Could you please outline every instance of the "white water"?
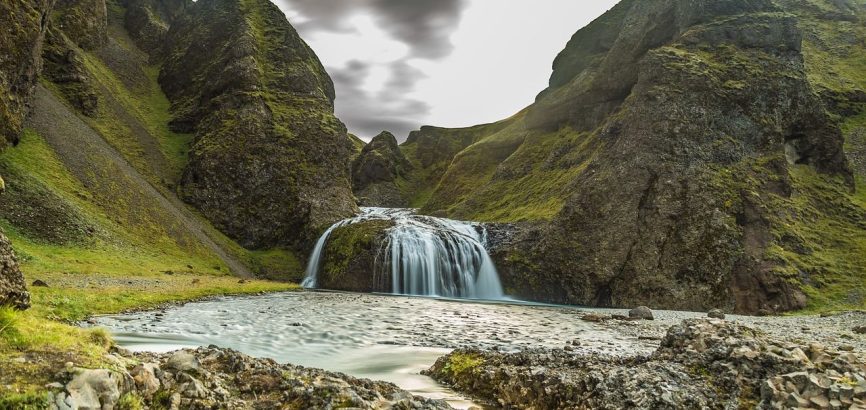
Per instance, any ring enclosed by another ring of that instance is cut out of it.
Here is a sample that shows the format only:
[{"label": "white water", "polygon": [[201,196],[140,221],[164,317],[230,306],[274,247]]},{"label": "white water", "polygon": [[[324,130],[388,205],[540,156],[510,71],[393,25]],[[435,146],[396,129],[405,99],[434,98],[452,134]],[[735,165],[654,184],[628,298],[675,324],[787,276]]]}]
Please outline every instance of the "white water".
[{"label": "white water", "polygon": [[378,252],[373,270],[370,274],[390,278],[392,293],[396,294],[494,300],[505,298],[496,268],[485,247],[486,229],[480,224],[419,215],[412,209],[362,208],[361,215],[335,223],[321,236],[312,252],[302,285],[307,288],[318,288],[318,276],[327,242],[335,228],[370,220],[389,220],[394,222]]}]

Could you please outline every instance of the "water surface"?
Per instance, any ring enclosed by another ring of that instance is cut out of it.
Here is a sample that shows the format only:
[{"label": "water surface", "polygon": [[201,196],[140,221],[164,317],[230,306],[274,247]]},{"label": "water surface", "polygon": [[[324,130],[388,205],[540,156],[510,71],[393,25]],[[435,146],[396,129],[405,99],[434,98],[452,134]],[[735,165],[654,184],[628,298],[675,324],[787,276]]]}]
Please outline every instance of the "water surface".
[{"label": "water surface", "polygon": [[165,310],[99,317],[95,321],[113,332],[118,343],[132,350],[163,351],[214,344],[258,357],[267,357],[283,362],[341,372],[358,377],[389,381],[415,394],[448,400],[454,407],[468,407],[471,402],[419,373],[454,348],[473,347],[514,351],[530,347],[562,348],[574,340],[580,340],[581,350],[596,350],[611,353],[647,352],[653,347],[635,338],[617,334],[605,327],[580,320],[575,308],[527,304],[499,303],[396,296],[318,292],[293,292],[249,297],[228,297],[193,303]]}]

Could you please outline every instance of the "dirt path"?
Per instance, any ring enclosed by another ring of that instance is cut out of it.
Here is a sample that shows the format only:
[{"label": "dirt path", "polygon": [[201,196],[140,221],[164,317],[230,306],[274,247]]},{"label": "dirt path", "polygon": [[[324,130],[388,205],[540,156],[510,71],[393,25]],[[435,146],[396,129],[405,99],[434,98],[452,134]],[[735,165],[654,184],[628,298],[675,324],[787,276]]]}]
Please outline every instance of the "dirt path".
[{"label": "dirt path", "polygon": [[36,130],[52,148],[64,164],[100,201],[100,205],[111,210],[125,222],[130,222],[138,229],[163,230],[182,246],[193,249],[197,243],[216,254],[237,276],[252,277],[251,272],[211,238],[202,222],[176,197],[169,198],[153,186],[95,131],[86,124],[48,90],[38,85],[34,98],[32,114],[28,121],[28,126]]}]

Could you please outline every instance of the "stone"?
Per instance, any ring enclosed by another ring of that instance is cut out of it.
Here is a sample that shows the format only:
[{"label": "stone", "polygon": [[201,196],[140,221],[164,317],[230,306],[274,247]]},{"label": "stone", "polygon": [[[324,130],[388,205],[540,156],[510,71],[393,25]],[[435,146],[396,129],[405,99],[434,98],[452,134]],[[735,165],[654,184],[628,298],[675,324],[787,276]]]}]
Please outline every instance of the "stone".
[{"label": "stone", "polygon": [[709,318],[720,319],[725,319],[726,316],[725,316],[724,312],[719,309],[713,309],[708,312],[708,316]]},{"label": "stone", "polygon": [[47,283],[41,280],[37,279],[32,282],[31,286],[36,287],[49,287]]},{"label": "stone", "polygon": [[629,311],[629,318],[634,319],[650,320],[654,320],[654,318],[652,310],[645,306],[640,306]]},{"label": "stone", "polygon": [[109,370],[103,369],[88,370],[78,369],[70,382],[66,385],[66,389],[69,399],[76,405],[72,408],[87,409],[109,409],[113,408],[120,398],[124,387],[124,381],[122,376]]},{"label": "stone", "polygon": [[144,397],[150,397],[159,390],[161,384],[159,380],[156,376],[155,370],[159,368],[155,364],[147,363],[135,367],[130,373],[135,383],[136,388],[141,392]]},{"label": "stone", "polygon": [[866,326],[857,326],[853,328],[852,331],[857,334],[866,334]]},{"label": "stone", "polygon": [[182,372],[197,372],[200,370],[201,366],[197,358],[190,351],[178,351],[171,356],[165,365],[166,368]]}]

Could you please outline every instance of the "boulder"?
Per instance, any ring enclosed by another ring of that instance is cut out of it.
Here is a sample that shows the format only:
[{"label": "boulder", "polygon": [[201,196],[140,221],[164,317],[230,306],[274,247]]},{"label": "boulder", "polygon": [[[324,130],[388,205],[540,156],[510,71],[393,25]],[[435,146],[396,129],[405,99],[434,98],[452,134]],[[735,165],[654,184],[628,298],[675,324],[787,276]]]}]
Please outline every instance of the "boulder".
[{"label": "boulder", "polygon": [[197,358],[189,351],[179,351],[170,356],[165,365],[166,368],[182,372],[196,372],[200,370],[201,366]]},{"label": "boulder", "polygon": [[718,309],[713,309],[708,312],[707,316],[710,318],[717,319],[725,319],[725,314],[722,310]]},{"label": "boulder", "polygon": [[632,319],[650,320],[654,320],[654,318],[652,310],[645,306],[640,306],[629,311],[629,318]]},{"label": "boulder", "polygon": [[125,373],[121,374],[105,369],[77,369],[71,381],[66,386],[67,397],[66,402],[75,404],[69,407],[75,409],[88,410],[111,409],[117,404],[123,394],[130,388],[129,375]]}]

